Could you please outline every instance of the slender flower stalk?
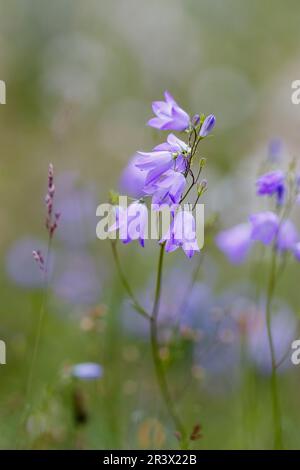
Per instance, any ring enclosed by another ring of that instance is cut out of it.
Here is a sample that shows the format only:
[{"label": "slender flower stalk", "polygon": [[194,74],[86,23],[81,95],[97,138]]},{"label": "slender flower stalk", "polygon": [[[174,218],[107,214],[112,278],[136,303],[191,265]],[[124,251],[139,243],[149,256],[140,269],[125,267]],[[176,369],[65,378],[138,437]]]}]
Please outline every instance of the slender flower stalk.
[{"label": "slender flower stalk", "polygon": [[[188,434],[176,408],[175,402],[168,384],[166,373],[160,354],[159,331],[158,327],[159,307],[161,294],[164,253],[172,252],[181,247],[188,258],[200,251],[196,236],[196,225],[194,217],[188,209],[181,210],[180,205],[187,197],[193,188],[197,188],[196,201],[190,206],[194,208],[207,187],[206,179],[199,182],[200,175],[205,165],[205,158],[200,158],[198,171],[195,175],[193,167],[198,145],[213,129],[215,122],[215,116],[195,116],[191,119],[185,111],[180,108],[169,92],[165,92],[165,101],[154,102],[152,108],[156,117],[149,120],[148,125],[161,130],[184,131],[188,137],[187,143],[170,133],[165,142],[154,147],[151,152],[138,152],[138,156],[135,161],[135,166],[144,176],[145,185],[142,189],[143,198],[134,202],[125,210],[122,206],[116,206],[115,210],[116,222],[109,228],[109,232],[119,230],[119,237],[125,244],[139,239],[140,246],[144,247],[145,233],[148,229],[147,225],[145,205],[147,198],[151,198],[152,202],[151,208],[157,210],[164,206],[169,206],[171,219],[168,230],[159,239],[160,249],[156,280],[153,308],[151,313],[147,312],[139,303],[122,269],[117,249],[117,241],[112,241],[112,251],[117,270],[121,281],[136,311],[149,321],[151,349],[157,382],[161,396],[175,429],[175,434],[179,441],[181,448],[188,448],[190,440],[201,439],[200,425],[195,425],[192,432]],[[138,211],[139,213],[139,232],[136,223]]]},{"label": "slender flower stalk", "polygon": [[48,180],[47,193],[45,198],[46,212],[45,226],[48,234],[48,240],[47,251],[45,255],[42,254],[40,250],[33,250],[32,255],[39,268],[43,273],[44,286],[38,318],[37,328],[34,341],[33,352],[30,369],[28,376],[25,393],[25,406],[24,413],[21,417],[21,426],[26,418],[30,410],[31,405],[28,401],[31,395],[33,379],[34,377],[34,370],[36,365],[38,352],[41,339],[42,329],[45,316],[48,291],[49,277],[49,265],[53,236],[57,228],[60,214],[53,211],[54,205],[55,188],[54,181],[54,171],[53,166],[50,162],[48,170]]},{"label": "slender flower stalk", "polygon": [[117,248],[117,244],[116,241],[112,241],[111,245],[114,259],[120,279],[124,288],[131,300],[136,311],[141,315],[149,320],[151,319],[151,317],[149,313],[142,307],[136,298],[130,285],[126,277],[123,272],[120,261]]},{"label": "slender flower stalk", "polygon": [[281,411],[279,399],[277,379],[277,367],[274,343],[272,333],[272,303],[275,291],[277,272],[277,252],[275,244],[272,249],[271,262],[267,292],[266,307],[266,320],[268,340],[270,351],[272,372],[271,373],[271,385],[272,405],[273,419],[274,441],[274,448],[278,450],[283,448],[281,415]]},{"label": "slender flower stalk", "polygon": [[186,431],[176,410],[168,385],[163,364],[161,360],[159,352],[158,331],[158,319],[160,298],[161,294],[162,278],[164,251],[164,243],[160,249],[159,260],[157,274],[156,286],[154,302],[150,325],[151,346],[154,365],[158,384],[160,388],[161,394],[165,403],[176,430],[178,438],[181,444],[181,449],[187,448],[188,444]]},{"label": "slender flower stalk", "polygon": [[295,161],[292,161],[287,174],[280,170],[269,172],[259,177],[256,183],[257,195],[262,196],[275,197],[275,210],[262,212],[250,215],[248,224],[242,224],[220,233],[217,237],[216,242],[218,246],[232,263],[242,263],[255,242],[261,242],[271,250],[271,261],[266,293],[266,321],[267,337],[271,361],[271,377],[270,382],[271,390],[274,442],[275,449],[283,449],[282,422],[281,411],[278,387],[277,371],[279,366],[284,361],[286,354],[281,358],[276,358],[276,347],[272,331],[272,307],[277,283],[286,266],[287,256],[292,253],[298,262],[297,249],[299,242],[299,234],[294,224],[290,218],[292,210],[299,197],[300,190]]}]

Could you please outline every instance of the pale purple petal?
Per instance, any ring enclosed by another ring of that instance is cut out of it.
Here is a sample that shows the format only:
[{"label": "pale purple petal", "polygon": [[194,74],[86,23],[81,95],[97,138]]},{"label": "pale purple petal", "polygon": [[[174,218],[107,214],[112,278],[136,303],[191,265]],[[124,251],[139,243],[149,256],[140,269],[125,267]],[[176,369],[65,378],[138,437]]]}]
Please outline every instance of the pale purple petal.
[{"label": "pale purple petal", "polygon": [[188,128],[190,124],[190,119],[187,113],[182,109],[178,105],[170,93],[166,91],[165,96],[166,101],[156,101],[152,103],[152,109],[156,117],[149,120],[148,125],[161,130],[173,130],[182,131]]},{"label": "pale purple petal", "polygon": [[279,218],[274,212],[268,211],[252,214],[249,219],[252,226],[252,230],[251,239],[259,241],[267,245],[271,243],[274,239],[277,233],[279,225]]},{"label": "pale purple petal", "polygon": [[252,232],[252,228],[250,224],[240,224],[229,229],[221,232],[217,235],[216,239],[216,243],[218,247],[227,257],[231,263],[235,264],[239,264],[243,262],[246,258],[249,252],[253,242],[251,238]]},{"label": "pale purple petal", "polygon": [[119,185],[120,192],[134,198],[140,198],[143,194],[143,189],[145,182],[146,176],[145,172],[140,170],[136,165],[137,160],[138,156],[136,154],[129,162],[127,166],[122,173],[120,180]]},{"label": "pale purple petal", "polygon": [[292,250],[294,246],[299,240],[299,235],[297,230],[295,226],[291,220],[286,220],[280,227],[277,239],[277,247],[279,251],[283,251]]},{"label": "pale purple petal", "polygon": [[293,248],[293,253],[295,257],[299,262],[300,260],[300,242],[299,242],[295,244]]}]

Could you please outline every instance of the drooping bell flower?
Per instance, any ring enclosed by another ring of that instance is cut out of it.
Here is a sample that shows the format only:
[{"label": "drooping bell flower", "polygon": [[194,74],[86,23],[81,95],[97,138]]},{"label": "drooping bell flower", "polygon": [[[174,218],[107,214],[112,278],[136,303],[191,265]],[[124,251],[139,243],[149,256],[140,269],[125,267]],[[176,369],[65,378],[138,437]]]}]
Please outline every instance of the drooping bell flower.
[{"label": "drooping bell flower", "polygon": [[115,209],[116,220],[114,224],[109,228],[109,232],[119,230],[119,237],[125,245],[126,244],[134,240],[139,240],[140,245],[144,248],[144,242],[147,237],[148,229],[148,211],[146,205],[137,201],[135,201],[126,208],[120,206],[116,206]]},{"label": "drooping bell flower", "polygon": [[179,210],[173,219],[167,232],[160,241],[160,243],[166,243],[165,248],[166,252],[171,252],[177,250],[180,246],[182,248],[188,258],[191,258],[195,253],[200,251],[197,240],[196,235],[196,225],[195,220],[191,212],[184,210],[183,211]]},{"label": "drooping bell flower", "polygon": [[145,193],[152,195],[152,204],[160,206],[164,204],[171,205],[177,205],[180,201],[183,192],[186,184],[186,180],[183,174],[179,172],[172,170],[167,171],[169,172],[164,173],[161,177],[155,184],[146,186],[144,189]]},{"label": "drooping bell flower", "polygon": [[164,173],[170,169],[174,166],[174,157],[171,151],[163,150],[154,150],[151,152],[138,152],[139,156],[136,161],[136,165],[139,169],[143,171],[147,171],[147,175],[145,179],[145,185],[149,185],[155,183],[161,176]]}]

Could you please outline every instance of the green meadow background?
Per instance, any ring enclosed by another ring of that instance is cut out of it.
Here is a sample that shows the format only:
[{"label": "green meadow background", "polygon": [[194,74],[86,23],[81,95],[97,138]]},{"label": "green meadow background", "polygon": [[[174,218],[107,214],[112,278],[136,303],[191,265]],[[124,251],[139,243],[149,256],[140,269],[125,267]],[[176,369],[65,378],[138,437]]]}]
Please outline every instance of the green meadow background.
[{"label": "green meadow background", "polygon": [[[207,219],[218,213],[217,230],[247,219],[250,210],[257,206],[254,178],[267,154],[270,140],[277,137],[284,141],[285,155],[298,158],[300,146],[300,107],[291,104],[291,82],[300,78],[300,6],[298,0],[225,0],[110,0],[35,0],[0,0],[0,79],[7,83],[7,104],[0,106],[0,338],[7,343],[7,365],[0,365],[0,448],[60,449],[79,448],[176,448],[177,442],[157,389],[148,340],[144,337],[128,333],[122,321],[127,299],[115,271],[109,242],[97,240],[95,233],[84,245],[76,242],[86,230],[83,217],[71,227],[72,247],[57,233],[54,240],[53,279],[50,278],[40,341],[29,396],[26,391],[43,294],[41,283],[30,283],[33,270],[38,269],[24,251],[13,252],[20,241],[35,239],[46,244],[44,195],[46,191],[48,163],[53,162],[58,192],[62,199],[70,178],[79,191],[92,191],[94,206],[107,201],[110,189],[118,190],[120,175],[132,155],[138,150],[146,150],[163,141],[165,135],[144,125],[151,116],[151,102],[160,98],[166,88],[189,113],[214,113],[216,117],[214,136],[202,144],[201,155],[207,158],[205,173],[209,184],[205,199]],[[206,376],[183,341],[168,350],[165,358],[168,375],[181,415],[189,428],[200,421],[204,438],[193,443],[193,448],[272,448],[272,436],[269,379],[241,357],[240,379],[224,386],[224,379],[217,382],[212,392],[205,384]],[[244,284],[263,291],[266,281],[266,262],[256,257],[241,267],[232,267],[214,247],[214,231],[206,236],[205,263],[199,272],[199,281],[208,283],[216,296],[228,289],[239,298]],[[300,369],[294,366],[279,376],[285,448],[299,448],[300,402]],[[158,253],[156,245],[152,241],[143,249],[134,244],[120,249],[126,275],[140,294],[153,282]],[[291,263],[279,285],[278,297],[299,316],[299,265]],[[78,258],[74,283],[72,262],[79,254],[93,261],[98,277],[92,281],[92,295],[80,300],[69,299],[86,277],[83,258]],[[104,372],[100,380],[89,382],[71,380],[69,372],[72,365],[89,361],[100,363]],[[166,256],[166,272],[179,268],[183,277],[196,268],[197,260],[188,261],[181,252]],[[62,291],[56,269],[63,271],[65,259],[70,265],[68,292]],[[82,406],[87,416],[85,424],[76,422],[73,409]],[[67,209],[61,223],[69,216]],[[175,297],[178,284],[171,291]]]}]

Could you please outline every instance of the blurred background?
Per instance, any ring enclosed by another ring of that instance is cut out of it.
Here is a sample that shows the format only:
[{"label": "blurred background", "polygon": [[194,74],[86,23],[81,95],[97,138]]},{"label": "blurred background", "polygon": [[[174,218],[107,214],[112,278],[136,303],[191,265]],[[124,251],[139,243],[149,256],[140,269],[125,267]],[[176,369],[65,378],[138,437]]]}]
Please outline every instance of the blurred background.
[{"label": "blurred background", "polygon": [[[6,105],[0,105],[1,160],[0,187],[1,228],[0,233],[0,338],[7,343],[7,365],[0,365],[0,448],[175,448],[174,432],[158,395],[149,348],[146,325],[133,313],[115,272],[109,242],[95,239],[96,205],[107,201],[109,190],[124,191],[122,173],[137,150],[148,150],[165,139],[165,135],[144,125],[151,116],[151,101],[161,99],[166,88],[188,113],[214,113],[217,121],[213,137],[203,142],[200,155],[208,158],[205,173],[209,184],[205,199],[206,219],[219,214],[218,228],[227,228],[246,219],[257,203],[255,196],[255,176],[271,151],[285,158],[297,157],[300,143],[300,107],[291,103],[291,82],[300,78],[299,22],[300,6],[298,1],[180,0],[85,0],[15,0],[1,3],[0,25],[0,79],[7,83]],[[181,252],[167,256],[161,316],[162,354],[179,410],[190,429],[198,422],[203,426],[203,439],[194,443],[194,448],[267,448],[272,446],[268,356],[264,335],[244,338],[245,323],[259,322],[263,312],[256,296],[264,288],[266,275],[264,262],[232,268],[214,246],[214,230],[207,232],[204,255],[189,262]],[[55,200],[62,217],[55,237],[49,263],[50,276],[45,313],[29,399],[25,396],[44,288],[43,277],[32,258],[32,249],[47,250],[47,234],[44,227],[48,163],[54,163],[56,191]],[[299,307],[297,293],[299,266],[292,263],[280,284],[276,306],[278,329],[278,350],[284,352],[298,336]],[[120,250],[126,274],[144,303],[151,301],[157,252],[154,242],[143,249],[134,244]],[[287,362],[279,374],[286,448],[299,448],[299,400],[300,370]],[[102,368],[95,381],[71,377],[74,364],[88,362],[100,364]],[[177,325],[176,341],[169,331]],[[177,321],[182,306],[186,315]],[[197,280],[189,291],[194,272]]]}]

